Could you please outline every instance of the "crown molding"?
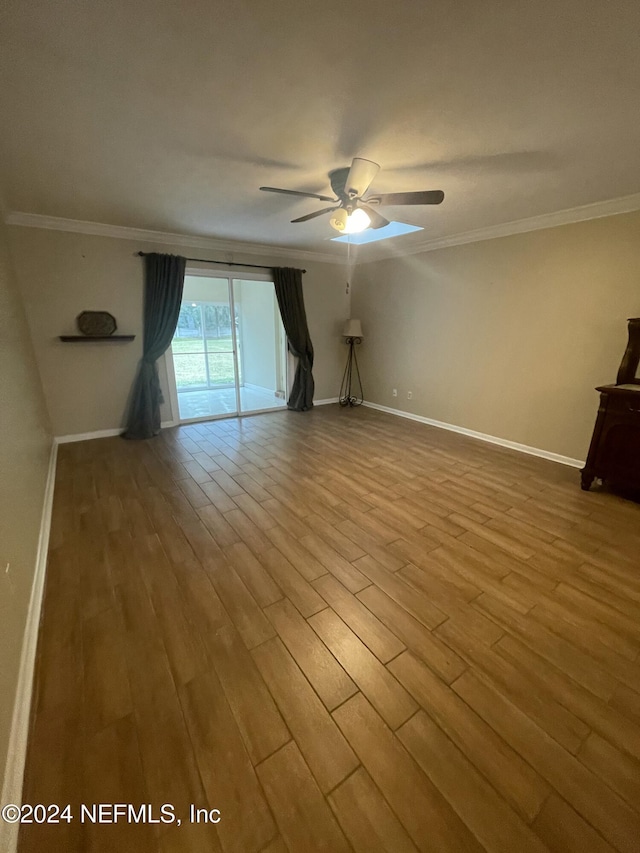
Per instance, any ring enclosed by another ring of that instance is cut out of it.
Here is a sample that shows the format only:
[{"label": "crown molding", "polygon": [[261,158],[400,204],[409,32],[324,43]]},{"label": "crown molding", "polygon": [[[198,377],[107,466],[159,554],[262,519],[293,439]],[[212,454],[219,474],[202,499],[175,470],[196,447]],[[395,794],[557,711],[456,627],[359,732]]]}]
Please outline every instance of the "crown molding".
[{"label": "crown molding", "polygon": [[[339,256],[313,251],[264,244],[225,240],[209,237],[158,231],[43,215],[14,211],[8,213],[5,217],[5,224],[49,230],[53,230],[135,241],[145,243],[157,243],[196,248],[241,255],[264,256],[330,263],[343,263],[343,259]],[[224,258],[231,261],[235,258]]]},{"label": "crown molding", "polygon": [[[384,252],[384,247],[380,245],[380,253],[372,261],[405,255],[423,253],[465,244],[489,240],[527,232],[552,228],[570,224],[632,212],[640,210],[640,192],[627,196],[580,206],[555,212],[485,227],[444,237],[427,240],[405,246],[394,245],[394,252]],[[361,258],[360,263],[367,263],[366,258]]]},{"label": "crown molding", "polygon": [[[344,264],[344,257],[319,251],[304,250],[264,244],[225,240],[209,237],[158,231],[14,211],[7,214],[4,218],[6,224],[50,230],[56,230],[149,243],[167,244],[237,254],[264,256],[339,264]],[[490,226],[447,236],[409,244],[393,243],[393,250],[385,251],[385,246],[375,243],[371,244],[372,257],[366,258],[367,246],[358,246],[365,250],[355,263],[366,263],[398,256],[418,254],[470,243],[478,242],[632,212],[640,210],[640,193]],[[234,257],[225,260],[233,261]]]}]

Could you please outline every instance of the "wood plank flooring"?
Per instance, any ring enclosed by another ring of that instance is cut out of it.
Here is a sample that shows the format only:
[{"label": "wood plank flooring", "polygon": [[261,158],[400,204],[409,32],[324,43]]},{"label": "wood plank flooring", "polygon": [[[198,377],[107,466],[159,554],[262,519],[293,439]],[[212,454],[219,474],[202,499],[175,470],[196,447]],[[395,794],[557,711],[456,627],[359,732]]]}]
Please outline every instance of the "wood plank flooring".
[{"label": "wood plank flooring", "polygon": [[[71,804],[72,823],[22,826],[20,852],[279,853],[522,851],[638,852],[640,827],[640,505],[603,492],[582,493],[577,471],[367,409],[323,407],[304,414],[283,412],[172,429],[145,443],[112,438],[60,446],[24,796],[24,802]],[[156,821],[162,804],[171,804],[183,823],[81,823],[80,803],[150,804]],[[190,807],[220,810],[220,823],[190,823]]]}]

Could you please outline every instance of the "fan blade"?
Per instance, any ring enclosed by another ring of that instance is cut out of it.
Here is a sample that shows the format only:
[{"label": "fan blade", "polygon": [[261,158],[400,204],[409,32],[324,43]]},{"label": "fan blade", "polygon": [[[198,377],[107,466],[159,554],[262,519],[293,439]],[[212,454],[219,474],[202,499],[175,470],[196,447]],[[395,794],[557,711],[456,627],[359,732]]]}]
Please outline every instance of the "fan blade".
[{"label": "fan blade", "polygon": [[333,202],[337,199],[323,195],[313,193],[270,187],[260,187],[259,190],[264,191],[285,194],[301,197],[318,199],[324,201]]},{"label": "fan blade", "polygon": [[352,198],[360,198],[366,191],[380,169],[379,165],[371,161],[361,158],[354,158],[345,183],[345,193]]},{"label": "fan blade", "polygon": [[329,212],[336,210],[338,206],[332,207],[325,208],[303,216],[298,218],[291,221],[293,223],[297,223],[307,221],[322,215]]},{"label": "fan blade", "polygon": [[374,229],[381,228],[389,224],[389,221],[383,216],[375,210],[366,204],[360,202],[357,206],[361,209],[368,215],[371,221],[370,227]]},{"label": "fan blade", "polygon": [[439,190],[425,191],[398,193],[391,193],[376,195],[366,199],[366,203],[379,205],[417,205],[428,204],[432,205],[439,204],[444,200],[444,192]]},{"label": "fan blade", "polygon": [[332,170],[328,174],[333,191],[338,199],[345,201],[347,200],[345,193],[345,184],[350,171],[349,166]]}]

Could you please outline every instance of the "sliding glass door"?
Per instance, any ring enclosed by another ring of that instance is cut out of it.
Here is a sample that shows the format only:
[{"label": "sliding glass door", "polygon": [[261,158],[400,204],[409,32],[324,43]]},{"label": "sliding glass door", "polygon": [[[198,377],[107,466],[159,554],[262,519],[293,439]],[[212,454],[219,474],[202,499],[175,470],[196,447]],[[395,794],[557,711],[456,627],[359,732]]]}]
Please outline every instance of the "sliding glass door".
[{"label": "sliding glass door", "polygon": [[280,408],[286,404],[286,359],[285,338],[272,281],[259,277],[214,276],[207,272],[198,271],[186,274],[182,304],[177,327],[167,361],[170,377],[174,382],[172,400],[181,421],[201,420]]}]

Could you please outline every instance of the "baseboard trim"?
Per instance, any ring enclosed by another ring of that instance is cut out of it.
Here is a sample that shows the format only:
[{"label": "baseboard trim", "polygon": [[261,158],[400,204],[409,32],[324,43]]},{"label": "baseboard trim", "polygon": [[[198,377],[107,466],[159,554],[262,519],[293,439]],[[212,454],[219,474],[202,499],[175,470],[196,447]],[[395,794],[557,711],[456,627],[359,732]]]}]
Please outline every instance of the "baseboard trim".
[{"label": "baseboard trim", "polygon": [[331,404],[338,403],[339,399],[337,396],[333,398],[328,398],[320,400],[313,400],[314,406],[325,405]]},{"label": "baseboard trim", "polygon": [[56,436],[55,440],[57,444],[61,444],[78,442],[96,439],[120,435],[123,431],[121,428],[117,428],[77,434],[72,434],[60,436]]},{"label": "baseboard trim", "polygon": [[[102,430],[84,433],[56,436],[54,440],[56,444],[61,444],[79,442],[109,437],[121,435],[124,430],[121,428],[114,428],[112,429]],[[161,428],[165,429],[202,421],[204,419],[194,419],[191,421],[166,421],[161,423]],[[333,404],[339,402],[339,397],[318,400],[314,400],[314,406]],[[275,409],[272,411],[279,411],[284,410],[283,406],[282,409]],[[267,412],[272,410],[263,410]]]},{"label": "baseboard trim", "polygon": [[584,461],[561,455],[548,451],[514,442],[498,437],[482,433],[455,425],[373,403],[365,401],[364,406],[449,431],[461,434],[465,436],[514,450],[529,455],[538,457],[574,468],[581,468],[585,465]]},{"label": "baseboard trim", "polygon": [[[23,781],[27,749],[37,644],[44,588],[51,523],[57,458],[57,442],[53,440],[51,448],[43,504],[34,575],[22,646],[18,678],[4,778],[0,800],[1,804],[21,804]],[[0,850],[12,853],[17,850],[19,824],[10,824],[0,820]]]},{"label": "baseboard trim", "polygon": [[[58,444],[72,443],[121,435],[125,430],[122,428],[114,428],[112,429],[100,430],[91,432],[76,434],[72,434],[60,436],[56,436],[54,440]],[[161,423],[161,429],[174,427],[179,425],[180,421],[166,421]]]}]

